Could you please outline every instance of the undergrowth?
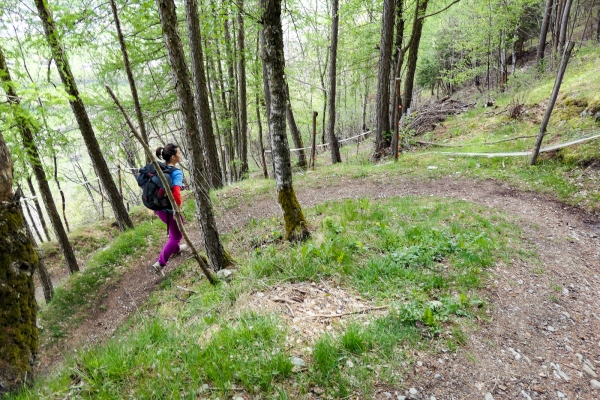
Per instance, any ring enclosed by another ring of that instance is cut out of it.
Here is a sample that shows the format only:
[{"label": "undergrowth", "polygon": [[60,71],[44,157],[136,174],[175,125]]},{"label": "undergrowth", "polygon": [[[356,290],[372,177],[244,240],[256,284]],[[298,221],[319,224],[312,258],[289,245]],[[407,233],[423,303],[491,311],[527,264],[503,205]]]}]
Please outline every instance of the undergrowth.
[{"label": "undergrowth", "polygon": [[[376,201],[365,199],[330,202],[306,210],[307,219],[312,229],[312,237],[306,243],[290,244],[279,239],[282,226],[278,219],[255,220],[227,238],[227,245],[238,244],[236,258],[241,260],[236,278],[230,283],[210,286],[189,260],[170,273],[150,300],[106,343],[73,353],[62,367],[15,397],[20,399],[55,397],[113,398],[223,398],[246,393],[252,397],[273,398],[306,398],[311,391],[340,399],[357,392],[369,397],[376,375],[379,382],[396,382],[411,363],[411,348],[425,351],[454,350],[465,343],[464,331],[476,316],[485,319],[485,299],[481,293],[490,266],[507,258],[506,250],[518,251],[519,232],[505,217],[490,210],[467,202],[432,198],[408,197]],[[334,324],[333,330],[318,337],[309,348],[298,349],[289,346],[289,324],[282,315],[246,310],[240,299],[255,291],[289,282],[315,282],[324,279],[361,295],[370,305],[387,307],[382,315],[351,318],[348,324]],[[95,267],[89,267],[88,279],[104,279],[115,270],[114,264],[124,257],[125,247],[134,248],[137,240],[153,234],[150,226],[145,232],[142,225],[129,235],[121,235],[130,246],[112,245],[112,256],[103,253]],[[61,290],[61,301],[76,303],[85,297],[86,283],[78,286],[84,293],[65,295],[76,287],[72,284]],[[307,363],[305,367],[294,366],[292,359],[299,356]],[[180,286],[191,290],[181,294]]]}]

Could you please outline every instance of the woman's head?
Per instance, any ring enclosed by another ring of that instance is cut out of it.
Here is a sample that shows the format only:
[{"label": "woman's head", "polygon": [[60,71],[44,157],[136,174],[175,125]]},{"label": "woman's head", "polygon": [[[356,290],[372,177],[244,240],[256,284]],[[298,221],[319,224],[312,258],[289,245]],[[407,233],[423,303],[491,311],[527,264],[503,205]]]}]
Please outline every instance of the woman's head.
[{"label": "woman's head", "polygon": [[166,145],[164,146],[166,147],[158,147],[156,150],[156,156],[160,159],[162,159],[168,163],[171,161],[175,161],[176,160],[171,158],[180,156],[179,155],[179,147],[174,144],[170,143]]}]

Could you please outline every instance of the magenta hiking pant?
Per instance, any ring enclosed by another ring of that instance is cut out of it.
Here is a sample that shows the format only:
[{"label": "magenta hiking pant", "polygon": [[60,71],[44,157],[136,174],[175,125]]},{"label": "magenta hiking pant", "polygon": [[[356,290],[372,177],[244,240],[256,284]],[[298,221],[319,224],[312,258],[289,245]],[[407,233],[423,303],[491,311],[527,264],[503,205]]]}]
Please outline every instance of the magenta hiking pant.
[{"label": "magenta hiking pant", "polygon": [[[172,255],[177,253],[180,249],[180,245],[179,244],[183,236],[178,227],[175,219],[175,215],[166,211],[155,211],[156,215],[167,225],[168,229],[168,240],[161,252],[158,260],[161,266],[165,266],[167,262]],[[181,220],[183,224],[183,216],[181,216]]]}]

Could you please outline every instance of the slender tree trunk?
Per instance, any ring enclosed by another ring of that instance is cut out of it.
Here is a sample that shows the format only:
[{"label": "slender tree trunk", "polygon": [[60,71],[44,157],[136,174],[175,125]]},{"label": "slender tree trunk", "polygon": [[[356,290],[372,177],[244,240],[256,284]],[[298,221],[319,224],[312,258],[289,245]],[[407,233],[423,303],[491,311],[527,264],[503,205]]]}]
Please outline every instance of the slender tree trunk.
[{"label": "slender tree trunk", "polygon": [[[0,47],[0,77],[4,84],[10,102],[14,110],[15,117],[22,139],[22,141],[27,153],[28,160],[31,165],[40,189],[40,193],[55,233],[58,243],[63,255],[68,268],[71,274],[80,270],[72,247],[60,219],[46,176],[45,172],[41,163],[41,158],[33,137],[33,132],[29,120],[20,104],[20,99],[12,83],[10,75],[2,49]],[[43,219],[40,209],[40,219]]]},{"label": "slender tree trunk", "polygon": [[[225,152],[222,145],[221,137],[218,118],[216,111],[217,106],[215,102],[213,92],[212,85],[208,83],[209,100],[210,98],[212,112],[214,121],[217,141],[221,158],[221,167],[222,181],[224,185],[227,181],[227,165],[225,159]],[[206,68],[207,74],[207,79],[209,83],[211,80],[210,71],[212,67],[212,62],[207,56],[207,64]],[[208,47],[205,41],[205,47]]]},{"label": "slender tree trunk", "polygon": [[[54,295],[54,290],[51,278],[46,268],[45,264],[43,260],[44,257],[43,252],[38,246],[32,233],[29,225],[26,222],[25,224],[27,231],[27,235],[32,244],[36,251],[38,256],[38,267],[36,271],[37,273],[43,288],[44,297],[47,304],[51,301]],[[22,206],[21,211],[22,213]]]},{"label": "slender tree trunk", "polygon": [[70,232],[70,228],[68,222],[68,220],[66,214],[66,202],[65,198],[64,193],[60,185],[60,180],[59,182],[58,176],[57,161],[56,154],[53,154],[54,170],[54,178],[61,196],[61,200],[63,217],[67,231],[68,232]]},{"label": "slender tree trunk", "polygon": [[378,79],[376,104],[376,135],[375,152],[376,154],[385,148],[389,147],[390,142],[386,136],[390,133],[390,127],[389,106],[390,102],[389,83],[390,81],[392,49],[395,17],[395,0],[384,0],[383,9],[382,26],[380,46],[379,68]]},{"label": "slender tree trunk", "polygon": [[256,110],[258,130],[258,136],[261,164],[263,171],[263,175],[265,179],[268,179],[268,171],[266,163],[265,155],[265,151],[263,143],[263,136],[262,131],[263,131],[261,119],[260,106],[259,95],[257,90],[256,95]]},{"label": "slender tree trunk", "polygon": [[0,361],[0,396],[16,390],[29,383],[33,378],[33,368],[38,346],[38,332],[36,321],[37,304],[35,298],[33,275],[38,265],[38,257],[33,245],[28,237],[18,199],[13,196],[12,186],[13,180],[13,171],[11,157],[1,132],[0,133],[0,218],[2,229],[0,237],[0,311]]},{"label": "slender tree trunk", "polygon": [[42,21],[46,37],[66,91],[69,95],[69,101],[82,135],[95,171],[106,190],[119,228],[123,231],[129,228],[133,228],[133,224],[120,196],[105,159],[104,159],[90,120],[78,90],[76,83],[60,41],[58,32],[46,0],[35,0],[39,16]]},{"label": "slender tree trunk", "polygon": [[238,47],[238,68],[239,90],[239,112],[240,130],[239,154],[241,161],[241,172],[242,176],[249,172],[248,161],[248,133],[247,110],[247,99],[246,88],[247,90],[245,63],[245,43],[244,20],[243,16],[244,10],[243,0],[238,0],[238,11],[237,15],[238,31],[237,39]]},{"label": "slender tree trunk", "polygon": [[[27,181],[30,192],[31,192],[35,208],[38,215],[47,241],[51,240],[45,219],[37,197],[37,192],[36,194],[35,188],[32,182],[31,176],[27,176]],[[41,239],[40,242],[44,242]]]},{"label": "slender tree trunk", "polygon": [[425,16],[429,0],[417,0],[417,6],[415,10],[415,16],[410,40],[409,53],[407,64],[407,71],[404,83],[404,89],[402,105],[403,109],[403,114],[406,116],[410,109],[412,101],[412,95],[414,84],[414,79],[416,72],[418,53],[422,31],[425,19],[423,17]]},{"label": "slender tree trunk", "polygon": [[555,17],[554,19],[555,23],[553,34],[554,33],[553,53],[557,54],[559,44],[559,40],[561,28],[562,16],[564,8],[564,4],[565,0],[559,0],[556,6]]},{"label": "slender tree trunk", "polygon": [[[115,2],[115,0],[110,0],[113,16],[120,46],[124,61],[124,65],[133,99],[135,111],[139,126],[141,136],[146,143],[148,143],[148,138],[145,125],[142,111],[134,78],[131,67],[128,55],[126,44],[123,36]],[[151,163],[150,159],[146,158],[146,163]]]},{"label": "slender tree trunk", "polygon": [[[269,85],[269,81],[266,64],[265,63],[265,48],[264,27],[259,32],[261,48],[260,52],[262,61],[262,67],[263,87],[266,110],[267,122],[267,141],[269,144],[271,151],[271,163],[273,171],[273,175],[275,176],[275,166],[273,157],[272,140],[272,135],[270,122],[271,118],[271,91]],[[259,4],[263,4],[261,0],[259,0]]]},{"label": "slender tree trunk", "polygon": [[31,207],[28,201],[25,200],[25,207],[30,223],[28,223],[26,218],[23,219],[26,221],[24,221],[26,225],[33,227],[37,237],[40,242],[43,242],[43,238],[36,224],[35,225],[35,220],[31,211]]},{"label": "slender tree trunk", "polygon": [[306,168],[306,157],[305,152],[302,147],[304,147],[300,131],[298,127],[292,110],[288,84],[286,79],[286,116],[290,131],[291,136],[294,143],[295,148],[302,149],[295,152],[298,154],[298,165],[302,168]]},{"label": "slender tree trunk", "polygon": [[286,107],[285,84],[285,68],[282,25],[281,20],[281,0],[260,0],[263,11],[262,17],[264,36],[263,61],[266,67],[271,99],[269,122],[271,134],[272,151],[275,167],[275,177],[279,203],[283,211],[286,229],[286,239],[293,240],[306,238],[309,233],[303,213],[294,191],[292,181],[292,172],[289,148],[286,133],[286,124],[285,117]]},{"label": "slender tree trunk", "polygon": [[204,65],[202,43],[198,13],[198,5],[197,0],[186,0],[185,3],[190,52],[191,67],[194,86],[197,116],[201,128],[200,132],[202,136],[204,157],[207,165],[207,172],[210,185],[213,188],[219,188],[223,187],[223,183],[221,179],[222,172],[219,164],[219,160],[210,113],[206,76],[204,69]]},{"label": "slender tree trunk", "polygon": [[538,157],[541,146],[549,121],[551,115],[559,93],[560,88],[574,44],[574,42],[568,42],[565,48],[557,74],[553,90],[545,113],[541,124],[535,147],[530,160],[530,165],[535,165]]},{"label": "slender tree trunk", "polygon": [[236,180],[238,179],[237,166],[235,160],[235,146],[239,141],[240,132],[239,121],[239,109],[237,89],[235,82],[234,68],[235,62],[235,58],[230,31],[229,22],[227,18],[224,19],[224,32],[225,44],[227,55],[226,59],[227,67],[228,85],[227,89],[229,93],[229,100],[232,130],[233,138],[230,138],[229,145],[230,161],[232,164],[232,176]]},{"label": "slender tree trunk", "polygon": [[337,51],[339,23],[339,0],[332,0],[332,17],[331,34],[330,57],[330,63],[329,84],[330,82],[329,105],[328,134],[328,138],[331,155],[332,164],[334,164],[342,161],[340,153],[338,140],[335,134],[336,112],[336,108],[337,60]]},{"label": "slender tree trunk", "polygon": [[559,49],[562,51],[565,45],[568,25],[569,16],[572,3],[572,0],[565,0],[565,4],[562,16],[561,26],[559,38]]},{"label": "slender tree trunk", "polygon": [[158,8],[164,38],[167,49],[180,108],[184,118],[188,149],[190,156],[190,167],[191,179],[196,205],[198,221],[202,231],[205,249],[213,267],[217,271],[232,264],[233,260],[224,249],[221,242],[208,190],[209,185],[204,167],[205,163],[202,150],[201,139],[190,83],[190,79],[182,43],[177,28],[177,17],[175,5],[173,0],[156,0]]},{"label": "slender tree trunk", "polygon": [[542,24],[540,32],[539,44],[538,45],[536,57],[536,64],[538,67],[544,58],[545,54],[545,49],[547,37],[548,29],[551,18],[552,11],[554,0],[546,0],[546,2]]}]

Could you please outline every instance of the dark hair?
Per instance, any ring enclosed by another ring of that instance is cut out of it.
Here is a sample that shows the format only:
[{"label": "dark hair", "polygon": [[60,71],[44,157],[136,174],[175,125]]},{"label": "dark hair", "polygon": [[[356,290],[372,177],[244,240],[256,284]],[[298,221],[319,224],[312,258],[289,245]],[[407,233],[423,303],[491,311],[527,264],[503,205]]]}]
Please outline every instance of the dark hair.
[{"label": "dark hair", "polygon": [[159,159],[163,159],[168,163],[171,158],[171,157],[176,155],[177,153],[178,146],[172,143],[168,143],[170,144],[165,145],[165,147],[158,147],[156,150],[156,155]]}]

